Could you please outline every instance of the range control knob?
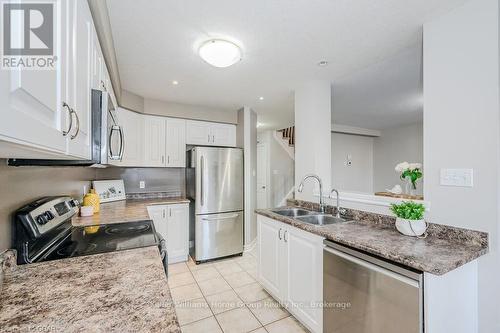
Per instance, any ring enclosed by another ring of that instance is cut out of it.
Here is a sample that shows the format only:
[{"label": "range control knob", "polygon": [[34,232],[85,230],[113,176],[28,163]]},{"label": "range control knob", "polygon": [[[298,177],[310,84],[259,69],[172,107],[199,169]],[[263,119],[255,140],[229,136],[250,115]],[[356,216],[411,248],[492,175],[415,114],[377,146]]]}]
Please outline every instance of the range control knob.
[{"label": "range control knob", "polygon": [[36,222],[41,225],[43,225],[47,223],[48,221],[47,217],[45,216],[45,212],[44,214],[38,215],[36,218]]},{"label": "range control knob", "polygon": [[47,211],[43,214],[49,222],[50,220],[54,219],[55,216],[54,215],[51,211]]}]

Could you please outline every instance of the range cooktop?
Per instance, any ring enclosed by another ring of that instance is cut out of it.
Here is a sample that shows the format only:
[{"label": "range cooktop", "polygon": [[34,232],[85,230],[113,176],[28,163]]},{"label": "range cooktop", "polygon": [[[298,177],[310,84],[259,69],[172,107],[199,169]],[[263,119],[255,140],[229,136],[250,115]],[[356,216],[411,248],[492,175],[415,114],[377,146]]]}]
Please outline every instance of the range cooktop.
[{"label": "range cooktop", "polygon": [[158,245],[160,241],[157,236],[154,228],[152,222],[148,221],[143,221],[81,227],[75,227],[71,228],[71,232],[45,254],[41,261],[60,259],[78,256],[89,255],[130,249],[149,246]]}]

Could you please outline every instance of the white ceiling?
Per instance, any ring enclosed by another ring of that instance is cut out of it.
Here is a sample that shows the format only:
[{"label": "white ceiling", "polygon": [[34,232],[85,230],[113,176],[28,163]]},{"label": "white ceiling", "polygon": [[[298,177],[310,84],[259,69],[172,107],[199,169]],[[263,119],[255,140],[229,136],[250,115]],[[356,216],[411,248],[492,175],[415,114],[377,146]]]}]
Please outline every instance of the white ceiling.
[{"label": "white ceiling", "polygon": [[[293,90],[301,81],[313,79],[327,79],[334,82],[334,91],[345,92],[345,97],[334,93],[335,121],[353,126],[364,126],[360,117],[367,116],[375,127],[385,126],[384,122],[402,114],[405,119],[415,111],[415,71],[420,53],[404,55],[421,43],[421,27],[424,22],[461,4],[464,0],[283,0],[182,0],[107,0],[122,87],[144,97],[189,104],[205,105],[234,111],[243,105],[251,106],[258,114],[260,122],[266,127],[283,126],[293,122]],[[199,43],[214,37],[229,38],[243,48],[243,60],[234,66],[223,69],[211,67],[198,57],[197,50]],[[316,66],[317,62],[324,59],[330,61],[327,67]],[[394,59],[399,64],[391,66],[386,59]],[[384,75],[377,85],[378,72]],[[180,85],[172,86],[172,80],[177,80]],[[366,98],[359,104],[360,93]],[[400,74],[398,70],[411,72]]]}]

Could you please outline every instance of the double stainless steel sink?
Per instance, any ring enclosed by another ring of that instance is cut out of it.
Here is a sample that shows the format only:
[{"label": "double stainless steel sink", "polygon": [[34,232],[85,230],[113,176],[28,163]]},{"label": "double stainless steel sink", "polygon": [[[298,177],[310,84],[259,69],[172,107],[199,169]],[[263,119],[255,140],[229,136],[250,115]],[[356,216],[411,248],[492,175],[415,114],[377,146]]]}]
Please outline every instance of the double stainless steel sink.
[{"label": "double stainless steel sink", "polygon": [[304,209],[300,208],[282,208],[280,209],[271,210],[273,213],[284,216],[293,218],[305,223],[321,226],[339,223],[348,222],[349,220],[343,218],[339,218],[334,216]]}]

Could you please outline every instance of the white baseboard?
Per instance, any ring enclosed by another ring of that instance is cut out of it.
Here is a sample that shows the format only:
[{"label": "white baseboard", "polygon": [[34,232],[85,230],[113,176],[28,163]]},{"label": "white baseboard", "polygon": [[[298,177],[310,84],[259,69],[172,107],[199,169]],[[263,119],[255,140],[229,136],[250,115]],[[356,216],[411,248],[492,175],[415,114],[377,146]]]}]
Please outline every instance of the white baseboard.
[{"label": "white baseboard", "polygon": [[181,262],[185,262],[188,261],[188,255],[182,255],[180,256],[172,256],[174,257],[169,256],[168,259],[168,264],[172,264]]}]

